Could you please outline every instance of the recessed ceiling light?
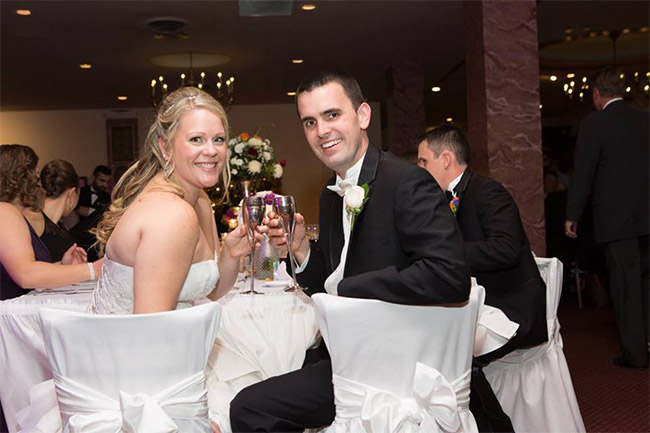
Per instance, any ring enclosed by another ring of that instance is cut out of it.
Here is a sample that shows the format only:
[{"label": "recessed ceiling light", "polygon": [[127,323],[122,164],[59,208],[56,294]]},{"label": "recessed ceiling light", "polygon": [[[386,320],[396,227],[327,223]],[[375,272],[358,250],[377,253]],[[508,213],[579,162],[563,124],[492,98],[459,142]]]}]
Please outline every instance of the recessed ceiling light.
[{"label": "recessed ceiling light", "polygon": [[622,30],[622,33],[624,34],[628,34],[632,31],[628,28],[626,28]]},{"label": "recessed ceiling light", "polygon": [[552,75],[549,77],[550,81],[555,81],[557,80],[557,76],[553,75]]},{"label": "recessed ceiling light", "polygon": [[569,73],[565,76],[568,78],[573,78],[575,77],[575,73]]},{"label": "recessed ceiling light", "polygon": [[293,59],[292,62],[294,64],[302,64],[304,60],[302,59]]},{"label": "recessed ceiling light", "polygon": [[453,122],[453,118],[452,117],[448,117],[447,119],[446,117],[446,122],[449,123]]},{"label": "recessed ceiling light", "polygon": [[27,16],[31,15],[31,11],[27,9],[17,9],[16,12],[16,14],[23,16]]},{"label": "recessed ceiling light", "polygon": [[435,86],[431,88],[432,92],[439,92],[441,91],[441,87],[437,86]]},{"label": "recessed ceiling light", "polygon": [[631,91],[631,87],[629,85],[628,88],[627,86],[625,90],[627,94],[628,93]]},{"label": "recessed ceiling light", "polygon": [[296,94],[296,92],[294,91],[289,91],[288,93],[287,91],[287,96],[295,96]]},{"label": "recessed ceiling light", "polygon": [[543,105],[541,104],[539,104],[539,109],[542,109],[543,107]]},{"label": "recessed ceiling light", "polygon": [[121,96],[123,95],[117,97],[117,99],[121,101],[125,101],[129,98],[126,96]]},{"label": "recessed ceiling light", "polygon": [[305,4],[300,8],[305,11],[311,11],[316,9],[316,5],[312,4]]},{"label": "recessed ceiling light", "polygon": [[91,69],[92,67],[92,65],[91,64],[83,63],[78,66],[82,69]]}]

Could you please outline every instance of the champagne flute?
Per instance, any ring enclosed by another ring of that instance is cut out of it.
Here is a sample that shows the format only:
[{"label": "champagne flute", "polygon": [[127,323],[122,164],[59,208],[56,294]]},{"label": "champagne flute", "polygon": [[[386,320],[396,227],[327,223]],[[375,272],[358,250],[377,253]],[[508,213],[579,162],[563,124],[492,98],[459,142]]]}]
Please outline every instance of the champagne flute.
[{"label": "champagne flute", "polygon": [[242,205],[244,224],[246,228],[248,240],[251,246],[251,276],[250,289],[247,291],[241,293],[243,294],[264,294],[255,290],[254,286],[256,262],[255,235],[255,230],[262,222],[265,211],[264,199],[261,197],[244,197]]},{"label": "champagne flute", "polygon": [[297,291],[301,290],[296,280],[295,266],[293,254],[291,249],[295,227],[295,212],[296,208],[293,196],[276,196],[274,203],[274,209],[276,213],[280,218],[281,224],[285,234],[285,238],[287,242],[288,258],[291,268],[292,283],[284,290],[287,291]]}]

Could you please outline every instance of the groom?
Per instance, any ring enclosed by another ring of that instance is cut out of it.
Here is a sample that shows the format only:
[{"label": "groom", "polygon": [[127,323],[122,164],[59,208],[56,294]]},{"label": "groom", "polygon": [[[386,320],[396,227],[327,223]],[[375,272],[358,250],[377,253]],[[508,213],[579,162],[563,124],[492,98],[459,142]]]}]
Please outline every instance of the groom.
[{"label": "groom", "polygon": [[[297,89],[297,108],[307,141],[315,154],[335,174],[320,194],[320,241],[310,246],[305,234],[304,218],[298,214],[292,250],[299,265],[298,280],[308,294],[323,292],[343,296],[373,299],[410,305],[463,302],[469,298],[470,275],[464,259],[460,233],[442,191],[427,172],[371,145],[366,131],[370,123],[371,111],[356,80],[347,74],[326,72],[306,78]],[[267,431],[297,431],[329,425],[334,420],[335,412],[330,360],[321,360],[299,370],[267,380],[242,390],[231,403],[231,423],[234,432]],[[269,222],[269,236],[281,236],[276,219]],[[352,213],[346,209],[344,196],[349,189],[347,204],[353,207]],[[349,195],[361,193],[354,201]]]}]

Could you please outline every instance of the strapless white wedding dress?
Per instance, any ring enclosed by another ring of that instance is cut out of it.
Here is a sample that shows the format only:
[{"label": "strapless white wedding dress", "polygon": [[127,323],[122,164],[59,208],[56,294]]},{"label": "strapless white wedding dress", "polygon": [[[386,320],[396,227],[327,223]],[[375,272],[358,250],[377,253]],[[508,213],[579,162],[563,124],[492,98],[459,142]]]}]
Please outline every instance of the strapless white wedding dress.
[{"label": "strapless white wedding dress", "polygon": [[[98,283],[93,293],[93,299],[87,311],[98,314],[133,314],[134,303],[133,282],[133,268],[111,260],[105,257]],[[178,298],[176,309],[191,307],[195,301],[202,299],[212,292],[219,278],[216,253],[214,259],[192,264]]]}]

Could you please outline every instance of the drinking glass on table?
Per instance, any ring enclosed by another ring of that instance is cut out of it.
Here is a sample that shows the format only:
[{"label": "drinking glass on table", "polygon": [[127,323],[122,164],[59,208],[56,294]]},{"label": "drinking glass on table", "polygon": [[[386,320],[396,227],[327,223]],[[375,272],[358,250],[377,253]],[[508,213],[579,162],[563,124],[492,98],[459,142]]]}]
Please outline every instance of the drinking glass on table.
[{"label": "drinking glass on table", "polygon": [[293,237],[295,229],[295,214],[296,208],[293,196],[276,196],[274,202],[274,211],[280,218],[281,225],[284,232],[287,245],[288,255],[288,261],[290,262],[292,282],[284,291],[297,291],[302,290],[297,283],[295,271],[295,263],[291,247],[293,241]]},{"label": "drinking glass on table", "polygon": [[264,294],[255,290],[254,285],[255,276],[254,271],[256,267],[255,231],[262,222],[265,212],[265,205],[263,197],[244,197],[242,205],[243,221],[246,228],[248,240],[251,246],[251,266],[250,289],[246,291],[241,294]]}]

